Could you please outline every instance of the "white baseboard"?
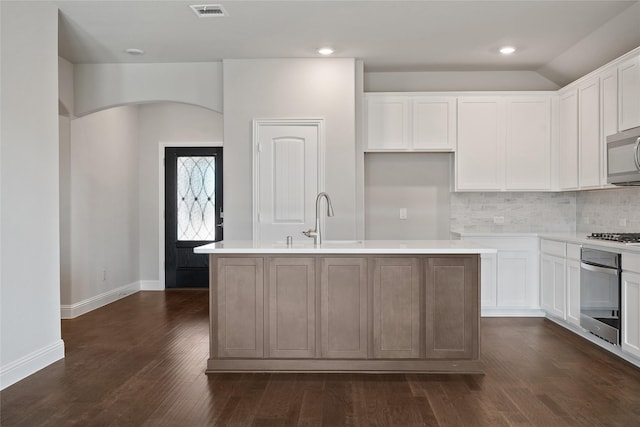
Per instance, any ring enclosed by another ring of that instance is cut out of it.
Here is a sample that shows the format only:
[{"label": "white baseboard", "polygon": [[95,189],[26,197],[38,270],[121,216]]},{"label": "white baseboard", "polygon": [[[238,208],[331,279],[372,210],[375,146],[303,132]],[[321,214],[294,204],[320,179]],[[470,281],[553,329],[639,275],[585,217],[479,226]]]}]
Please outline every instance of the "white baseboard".
[{"label": "white baseboard", "polygon": [[161,284],[159,280],[141,280],[140,282],[139,280],[140,286],[140,290],[143,291],[164,291],[165,287]]},{"label": "white baseboard", "polygon": [[40,349],[4,366],[0,366],[0,390],[4,389],[34,373],[59,360],[64,358],[64,342],[60,339],[54,343]]},{"label": "white baseboard", "polygon": [[544,310],[532,308],[516,308],[512,309],[506,308],[485,307],[481,309],[481,317],[545,317],[546,314]]},{"label": "white baseboard", "polygon": [[61,319],[71,319],[101,307],[137,292],[141,289],[141,282],[135,282],[128,285],[123,286],[104,293],[70,305],[61,305],[60,307]]}]

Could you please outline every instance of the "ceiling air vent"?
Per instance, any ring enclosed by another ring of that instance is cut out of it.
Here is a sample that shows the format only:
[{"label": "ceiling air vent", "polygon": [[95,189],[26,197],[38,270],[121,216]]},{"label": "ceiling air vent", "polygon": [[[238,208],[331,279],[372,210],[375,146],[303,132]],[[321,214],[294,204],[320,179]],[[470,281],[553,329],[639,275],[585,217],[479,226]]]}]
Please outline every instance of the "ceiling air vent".
[{"label": "ceiling air vent", "polygon": [[215,5],[191,5],[190,7],[198,17],[221,17],[228,16],[224,8],[220,5]]}]

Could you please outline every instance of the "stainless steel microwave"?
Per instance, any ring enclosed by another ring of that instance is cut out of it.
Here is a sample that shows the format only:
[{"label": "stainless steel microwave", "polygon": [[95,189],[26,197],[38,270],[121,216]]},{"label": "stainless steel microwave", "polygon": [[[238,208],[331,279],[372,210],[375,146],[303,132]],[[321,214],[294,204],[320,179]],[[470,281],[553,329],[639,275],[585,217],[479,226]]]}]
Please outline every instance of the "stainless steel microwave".
[{"label": "stainless steel microwave", "polygon": [[640,185],[640,127],[636,127],[607,137],[607,182],[616,185]]}]

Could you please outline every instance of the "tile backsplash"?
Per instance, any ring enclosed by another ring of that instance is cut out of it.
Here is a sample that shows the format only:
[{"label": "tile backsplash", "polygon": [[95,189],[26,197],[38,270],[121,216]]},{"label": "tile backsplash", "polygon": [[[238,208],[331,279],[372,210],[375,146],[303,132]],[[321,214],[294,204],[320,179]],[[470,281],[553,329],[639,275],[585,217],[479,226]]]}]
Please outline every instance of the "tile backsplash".
[{"label": "tile backsplash", "polygon": [[[580,233],[601,232],[640,232],[640,187],[629,187],[577,192],[516,192],[494,193],[490,192],[466,193],[451,193],[450,204],[450,226],[452,230],[467,232],[576,232]],[[504,224],[496,224],[502,217]]]},{"label": "tile backsplash", "polygon": [[580,192],[576,192],[576,220],[577,232],[640,232],[640,187],[626,187],[602,190]]},{"label": "tile backsplash", "polygon": [[[576,192],[555,193],[541,192],[479,192],[477,193],[452,193],[450,200],[450,226],[451,230],[469,232],[574,232],[576,228]],[[504,224],[495,224],[503,217]]]}]

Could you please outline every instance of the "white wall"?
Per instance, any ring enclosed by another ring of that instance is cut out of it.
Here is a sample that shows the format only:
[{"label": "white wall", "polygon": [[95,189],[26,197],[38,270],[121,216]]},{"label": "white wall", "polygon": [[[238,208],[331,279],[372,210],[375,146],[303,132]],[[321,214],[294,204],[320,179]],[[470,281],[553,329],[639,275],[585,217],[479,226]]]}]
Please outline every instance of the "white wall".
[{"label": "white wall", "polygon": [[353,239],[356,235],[356,183],[355,104],[355,61],[351,59],[283,59],[223,60],[224,78],[224,122],[225,162],[224,171],[225,239],[252,239],[252,120],[260,118],[324,117],[326,125],[326,168],[325,189],[331,196],[336,215],[326,221],[327,239]]},{"label": "white wall", "polygon": [[[123,287],[135,287],[139,278],[138,181],[138,106],[126,106],[106,110],[72,120],[70,136],[70,212],[71,234],[71,284],[69,292],[63,292],[63,296],[70,299],[62,301],[63,308],[67,308],[72,316],[85,311],[82,306],[87,306],[98,297],[109,295]],[[115,299],[122,295],[112,295]]]},{"label": "white wall", "polygon": [[68,117],[60,115],[59,118],[59,193],[60,197],[59,201],[60,223],[60,298],[61,304],[70,304],[72,300],[71,289],[72,278],[71,273],[71,121]]},{"label": "white wall", "polygon": [[364,92],[396,92],[429,91],[494,91],[516,90],[520,91],[531,90],[535,91],[558,90],[559,86],[536,72],[528,71],[474,71],[468,72],[435,71],[431,72],[368,72],[364,74]]},{"label": "white wall", "polygon": [[60,301],[59,270],[58,117],[57,7],[49,2],[18,2],[2,1],[0,5],[0,31],[2,58],[0,69],[1,79],[0,213],[0,388],[4,388],[65,356],[61,338],[59,307]]},{"label": "white wall", "polygon": [[60,114],[71,117],[74,115],[74,75],[73,64],[63,58],[58,57],[58,69],[59,91],[59,101],[61,109]]},{"label": "white wall", "polygon": [[159,281],[159,195],[160,188],[159,169],[159,152],[161,144],[218,143],[223,141],[223,120],[221,114],[201,107],[176,103],[159,103],[139,105],[139,217],[140,243],[139,247],[140,261],[140,279],[144,281]]},{"label": "white wall", "polygon": [[216,111],[222,111],[222,65],[219,61],[208,63],[168,63],[136,64],[78,64],[74,65],[75,89],[75,115],[80,116],[110,107],[145,102],[174,101],[203,106]]},{"label": "white wall", "polygon": [[[367,153],[365,157],[365,239],[448,239],[450,231],[449,220],[450,170],[451,154],[385,153]],[[403,220],[398,217],[400,208],[407,208],[407,219]]]},{"label": "white wall", "polygon": [[567,76],[574,75],[583,76],[630,51],[640,45],[640,2],[636,2],[617,16],[583,39],[559,56],[537,70],[540,74],[564,86],[574,80]]}]

